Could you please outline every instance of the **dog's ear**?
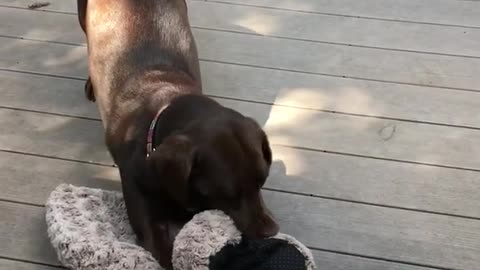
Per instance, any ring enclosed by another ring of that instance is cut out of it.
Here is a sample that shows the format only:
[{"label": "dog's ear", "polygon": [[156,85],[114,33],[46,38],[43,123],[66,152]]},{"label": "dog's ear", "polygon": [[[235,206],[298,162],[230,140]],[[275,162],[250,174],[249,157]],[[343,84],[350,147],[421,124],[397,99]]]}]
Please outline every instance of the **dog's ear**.
[{"label": "dog's ear", "polygon": [[261,133],[262,139],[262,143],[261,147],[264,160],[267,162],[267,163],[269,167],[272,163],[272,152],[268,138],[265,132],[263,130]]},{"label": "dog's ear", "polygon": [[192,167],[194,160],[194,148],[190,139],[184,135],[171,135],[164,140],[147,158],[147,162],[149,166],[154,172],[154,179],[151,179],[154,188],[157,188],[165,191],[169,194],[171,198],[175,200],[183,206],[187,207],[189,191],[189,180]]},{"label": "dog's ear", "polygon": [[[259,132],[249,133],[251,134],[255,134],[253,140],[256,141],[260,141],[260,144],[261,154],[264,160],[267,164],[269,166],[271,165],[272,161],[272,152],[268,138],[267,134],[265,132],[261,127],[256,120],[250,117],[246,117],[247,121],[250,125],[250,127],[252,127],[258,131]],[[257,139],[260,138],[260,140]],[[260,137],[257,136],[259,135]]]}]

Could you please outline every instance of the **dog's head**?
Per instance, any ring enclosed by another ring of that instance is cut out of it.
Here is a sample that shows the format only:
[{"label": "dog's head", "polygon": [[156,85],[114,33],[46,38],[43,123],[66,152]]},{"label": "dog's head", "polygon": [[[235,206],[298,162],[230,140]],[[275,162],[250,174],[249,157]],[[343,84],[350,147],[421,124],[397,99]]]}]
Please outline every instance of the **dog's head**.
[{"label": "dog's head", "polygon": [[196,212],[207,209],[219,209],[231,216],[240,231],[249,237],[256,238],[272,236],[278,232],[278,226],[273,219],[264,204],[260,190],[267,179],[272,161],[272,155],[268,139],[265,133],[255,120],[244,116],[233,110],[222,107],[215,115],[207,118],[201,117],[189,124],[184,128],[165,138],[148,159],[154,169],[158,183],[176,202],[186,209],[192,209]]}]

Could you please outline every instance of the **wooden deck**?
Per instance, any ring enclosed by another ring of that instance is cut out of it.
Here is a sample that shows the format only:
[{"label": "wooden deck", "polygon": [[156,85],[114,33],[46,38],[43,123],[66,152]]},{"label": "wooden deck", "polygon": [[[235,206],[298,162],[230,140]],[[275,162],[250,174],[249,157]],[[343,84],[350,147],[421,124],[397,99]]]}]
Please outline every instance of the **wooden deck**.
[{"label": "wooden deck", "polygon": [[[223,103],[257,119],[266,129],[273,145],[275,160],[265,191],[268,203],[281,224],[282,231],[294,235],[313,250],[319,269],[338,270],[381,270],[480,269],[480,1],[456,0],[224,0],[209,1],[189,0],[189,12],[199,48],[205,92]],[[0,0],[0,269],[49,270],[60,267],[47,239],[43,205],[50,191],[62,182],[119,190],[118,175],[103,144],[103,131],[95,105],[87,102],[83,95],[83,85],[87,70],[84,37],[77,23],[75,0],[50,0],[51,5],[37,10],[27,9],[32,0]]]}]

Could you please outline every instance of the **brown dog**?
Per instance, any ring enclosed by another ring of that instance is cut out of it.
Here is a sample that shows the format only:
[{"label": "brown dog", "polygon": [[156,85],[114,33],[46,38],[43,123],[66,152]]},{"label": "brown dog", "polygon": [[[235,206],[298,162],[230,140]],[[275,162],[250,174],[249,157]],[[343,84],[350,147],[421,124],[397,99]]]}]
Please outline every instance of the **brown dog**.
[{"label": "brown dog", "polygon": [[197,212],[207,209],[221,209],[232,217],[241,231],[251,237],[268,237],[278,232],[278,226],[270,216],[263,203],[260,191],[268,175],[272,159],[269,143],[265,134],[255,121],[221,105],[201,93],[201,81],[196,46],[189,26],[186,3],[182,0],[88,0],[78,0],[79,22],[87,37],[89,57],[89,78],[84,89],[90,100],[96,100],[106,132],[106,144],[120,171],[122,186],[130,222],[141,244],[155,256],[164,267],[170,268],[172,243],[177,231]]}]

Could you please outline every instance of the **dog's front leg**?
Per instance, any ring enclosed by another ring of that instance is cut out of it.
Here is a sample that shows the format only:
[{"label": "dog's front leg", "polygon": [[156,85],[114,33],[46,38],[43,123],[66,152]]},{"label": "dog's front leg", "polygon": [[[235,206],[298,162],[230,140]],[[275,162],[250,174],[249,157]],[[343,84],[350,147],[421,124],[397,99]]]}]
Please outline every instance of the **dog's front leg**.
[{"label": "dog's front leg", "polygon": [[94,92],[93,85],[92,85],[90,76],[89,76],[86,82],[84,87],[85,95],[87,99],[93,102],[97,101],[96,100]]}]

